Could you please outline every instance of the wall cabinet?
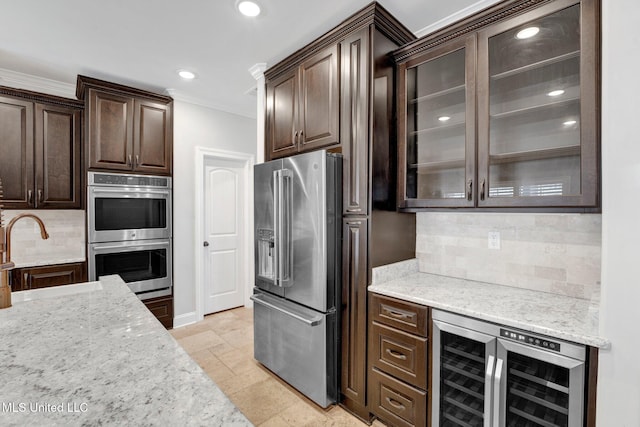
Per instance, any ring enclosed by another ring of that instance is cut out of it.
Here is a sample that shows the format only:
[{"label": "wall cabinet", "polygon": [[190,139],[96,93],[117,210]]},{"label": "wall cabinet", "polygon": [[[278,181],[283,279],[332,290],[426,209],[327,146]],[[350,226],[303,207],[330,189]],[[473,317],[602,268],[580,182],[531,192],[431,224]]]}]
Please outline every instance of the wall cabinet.
[{"label": "wall cabinet", "polygon": [[289,155],[299,152],[309,151],[334,145],[339,142],[338,130],[339,110],[338,104],[339,92],[338,45],[332,45],[311,56],[300,65],[277,76],[266,80],[266,100],[267,104],[266,117],[267,130],[266,134],[267,150],[267,158],[272,159]]},{"label": "wall cabinet", "polygon": [[16,268],[10,272],[10,279],[12,292],[49,287],[87,282],[86,263],[70,263],[68,264],[63,264],[33,267]]},{"label": "wall cabinet", "polygon": [[172,119],[173,102],[170,97],[160,95],[83,76],[78,76],[77,97],[85,101],[87,116],[87,164],[89,169],[113,170],[126,172],[147,173],[159,175],[170,175],[172,171],[173,130]]},{"label": "wall cabinet", "polygon": [[77,101],[26,91],[4,88],[0,88],[0,141],[2,141],[3,154],[0,158],[0,177],[4,188],[3,204],[5,208],[16,209],[50,208],[71,209],[82,207],[81,149],[82,145],[81,127],[83,104]]},{"label": "wall cabinet", "polygon": [[389,425],[406,427],[419,426],[426,426],[427,421],[428,357],[428,308],[423,306],[371,293],[369,309],[370,326],[369,331],[369,372],[371,376],[369,387],[370,406],[373,413]]},{"label": "wall cabinet", "polygon": [[[599,133],[598,129],[599,7],[597,0],[557,0],[552,2],[512,1],[491,9],[456,26],[426,37],[394,53],[398,65],[400,93],[398,106],[399,128],[399,188],[398,203],[401,208],[441,207],[596,208],[599,203]],[[444,36],[451,33],[462,34],[452,38]]]}]

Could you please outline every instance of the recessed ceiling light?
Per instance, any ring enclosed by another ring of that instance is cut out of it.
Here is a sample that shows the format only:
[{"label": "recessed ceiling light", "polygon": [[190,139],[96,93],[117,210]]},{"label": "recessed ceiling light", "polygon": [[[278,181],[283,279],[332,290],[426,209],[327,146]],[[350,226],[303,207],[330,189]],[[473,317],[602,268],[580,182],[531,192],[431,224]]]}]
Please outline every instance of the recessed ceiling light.
[{"label": "recessed ceiling light", "polygon": [[259,15],[261,11],[260,6],[256,3],[252,1],[240,1],[237,5],[238,10],[244,15],[250,17],[254,17]]},{"label": "recessed ceiling light", "polygon": [[516,34],[516,38],[521,39],[526,39],[534,36],[539,32],[539,28],[534,26],[530,27],[527,27],[520,31]]},{"label": "recessed ceiling light", "polygon": [[178,75],[182,78],[186,80],[190,80],[195,78],[196,77],[195,73],[192,72],[188,70],[179,70],[178,73]]},{"label": "recessed ceiling light", "polygon": [[568,120],[564,122],[563,125],[567,126],[571,126],[576,124],[578,122],[575,120]]},{"label": "recessed ceiling light", "polygon": [[561,95],[564,94],[565,91],[561,89],[557,89],[559,90],[554,90],[548,93],[547,95],[551,97],[556,97]]},{"label": "recessed ceiling light", "polygon": [[451,117],[449,116],[441,116],[437,118],[439,119],[438,120],[442,122],[445,122],[451,119]]}]

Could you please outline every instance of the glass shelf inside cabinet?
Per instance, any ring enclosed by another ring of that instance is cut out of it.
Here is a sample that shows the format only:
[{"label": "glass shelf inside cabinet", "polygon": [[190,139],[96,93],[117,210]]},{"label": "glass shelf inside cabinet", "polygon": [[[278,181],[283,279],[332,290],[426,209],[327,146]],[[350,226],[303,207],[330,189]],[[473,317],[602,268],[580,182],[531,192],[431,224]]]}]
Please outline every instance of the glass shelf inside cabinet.
[{"label": "glass shelf inside cabinet", "polygon": [[466,89],[465,78],[465,49],[460,49],[425,62],[407,70],[407,198],[432,199],[465,198]]},{"label": "glass shelf inside cabinet", "polygon": [[489,127],[489,197],[523,197],[580,195],[581,191],[580,88],[580,5],[574,5],[489,38]]}]

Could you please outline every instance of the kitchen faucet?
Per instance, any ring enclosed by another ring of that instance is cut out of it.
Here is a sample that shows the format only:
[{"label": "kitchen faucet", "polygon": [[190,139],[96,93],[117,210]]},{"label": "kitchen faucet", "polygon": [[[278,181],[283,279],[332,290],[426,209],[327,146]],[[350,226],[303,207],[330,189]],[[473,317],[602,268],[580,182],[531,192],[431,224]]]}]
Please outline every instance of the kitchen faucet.
[{"label": "kitchen faucet", "polygon": [[[0,309],[11,307],[11,290],[9,286],[9,272],[15,265],[11,260],[11,232],[14,224],[19,220],[26,217],[32,218],[39,224],[42,239],[48,239],[49,237],[44,224],[40,218],[35,215],[28,213],[23,213],[16,216],[10,220],[6,227],[3,226],[2,209],[2,205],[0,205]],[[2,198],[2,183],[0,179],[0,201]]]}]

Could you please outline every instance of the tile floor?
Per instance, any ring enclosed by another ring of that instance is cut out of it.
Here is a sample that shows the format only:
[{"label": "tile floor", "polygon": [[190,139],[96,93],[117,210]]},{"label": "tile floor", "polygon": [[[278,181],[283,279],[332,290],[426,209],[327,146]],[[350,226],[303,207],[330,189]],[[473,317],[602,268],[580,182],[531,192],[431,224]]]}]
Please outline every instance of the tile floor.
[{"label": "tile floor", "polygon": [[[337,405],[325,410],[319,407],[275,376],[253,359],[253,311],[242,307],[206,316],[202,322],[169,331],[172,335],[254,425],[262,427],[317,426],[363,427],[367,425]],[[375,421],[373,427],[384,427],[382,423]]]}]

